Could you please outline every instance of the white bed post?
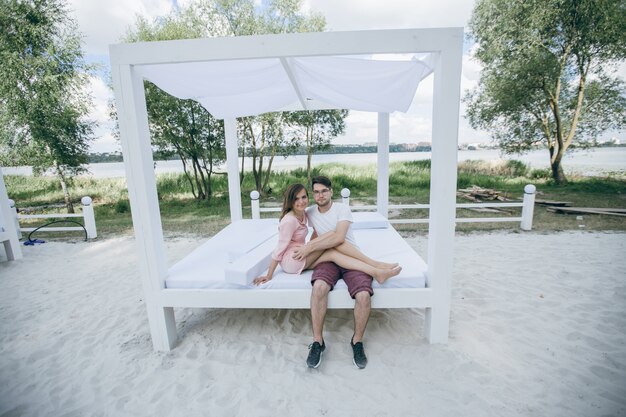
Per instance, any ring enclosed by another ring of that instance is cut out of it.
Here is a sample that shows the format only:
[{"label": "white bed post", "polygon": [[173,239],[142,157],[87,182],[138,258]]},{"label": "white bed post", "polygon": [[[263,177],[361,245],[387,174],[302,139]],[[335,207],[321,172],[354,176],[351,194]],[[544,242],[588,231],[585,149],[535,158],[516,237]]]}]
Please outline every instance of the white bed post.
[{"label": "white bed post", "polygon": [[130,65],[112,65],[112,77],[114,88],[129,196],[132,204],[132,217],[138,251],[138,259],[144,292],[152,341],[155,350],[166,351],[174,347],[177,337],[173,307],[163,307],[160,303],[160,292],[164,288],[167,271],[165,251],[157,194],[144,91],[143,80]]},{"label": "white bed post", "polygon": [[460,95],[460,79],[462,64],[462,55],[463,33],[461,29],[445,40],[436,64],[434,74],[431,175],[430,192],[427,286],[433,289],[433,307],[426,308],[425,325],[425,335],[431,343],[446,343],[448,339],[450,314],[452,269],[453,265],[456,203],[458,123]]},{"label": "white bed post", "polygon": [[377,158],[377,168],[378,172],[377,187],[377,211],[386,218],[388,217],[389,181],[389,136],[390,130],[389,117],[389,113],[378,113],[378,135]]},{"label": "white bed post", "polygon": [[[8,261],[9,260],[18,260],[23,258],[22,252],[18,238],[19,229],[16,230],[15,218],[13,216],[13,210],[10,205],[8,195],[4,181],[2,171],[0,167],[0,243],[3,243]],[[2,229],[3,226],[4,232]]]},{"label": "white bed post", "polygon": [[235,118],[224,119],[224,124],[226,147],[228,182],[231,221],[232,222],[243,219],[242,210],[241,191],[240,182],[238,160],[238,151],[237,122]]}]

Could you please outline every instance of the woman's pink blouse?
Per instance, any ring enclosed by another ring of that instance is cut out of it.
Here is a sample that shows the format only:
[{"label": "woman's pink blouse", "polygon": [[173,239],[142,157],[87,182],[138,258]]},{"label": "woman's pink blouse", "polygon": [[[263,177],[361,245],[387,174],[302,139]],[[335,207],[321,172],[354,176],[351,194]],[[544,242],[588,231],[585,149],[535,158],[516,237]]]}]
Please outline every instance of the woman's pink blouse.
[{"label": "woman's pink blouse", "polygon": [[286,214],[281,220],[279,224],[278,241],[276,248],[272,253],[272,259],[281,262],[286,253],[290,253],[297,247],[305,244],[305,239],[308,233],[307,220],[306,213],[302,223],[293,214]]}]

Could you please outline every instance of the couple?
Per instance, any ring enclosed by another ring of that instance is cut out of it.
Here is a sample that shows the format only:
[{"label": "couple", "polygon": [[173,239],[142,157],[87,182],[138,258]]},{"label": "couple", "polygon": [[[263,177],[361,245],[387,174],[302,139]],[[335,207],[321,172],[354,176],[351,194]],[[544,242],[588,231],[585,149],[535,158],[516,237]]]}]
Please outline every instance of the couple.
[{"label": "couple", "polygon": [[[316,205],[309,207],[308,194],[306,188],[301,184],[291,185],[285,193],[279,227],[279,239],[266,275],[256,278],[253,283],[258,285],[271,280],[276,267],[280,264],[284,272],[298,274],[307,269],[314,269],[312,278],[311,313],[314,342],[309,347],[307,365],[312,368],[317,368],[321,361],[321,356],[326,347],[323,338],[323,325],[327,308],[328,294],[340,278],[344,278],[351,297],[355,299],[354,320],[354,332],[351,343],[355,365],[362,370],[367,363],[362,341],[370,312],[370,299],[373,294],[372,277],[381,283],[401,272],[401,266],[372,260],[357,249],[352,230],[352,215],[348,206],[333,202],[331,181],[327,177],[321,176],[312,179],[313,193]],[[304,243],[308,232],[307,223],[315,229],[309,243]]]}]

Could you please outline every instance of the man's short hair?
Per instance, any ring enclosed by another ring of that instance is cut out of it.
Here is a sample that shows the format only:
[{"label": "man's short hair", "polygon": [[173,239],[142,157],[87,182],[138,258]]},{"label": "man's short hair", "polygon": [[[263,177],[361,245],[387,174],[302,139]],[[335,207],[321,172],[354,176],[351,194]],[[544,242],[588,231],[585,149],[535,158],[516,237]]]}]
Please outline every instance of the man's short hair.
[{"label": "man's short hair", "polygon": [[317,176],[313,178],[312,179],[311,184],[313,189],[315,184],[321,184],[329,188],[330,189],[332,188],[331,181],[328,177],[324,176]]}]

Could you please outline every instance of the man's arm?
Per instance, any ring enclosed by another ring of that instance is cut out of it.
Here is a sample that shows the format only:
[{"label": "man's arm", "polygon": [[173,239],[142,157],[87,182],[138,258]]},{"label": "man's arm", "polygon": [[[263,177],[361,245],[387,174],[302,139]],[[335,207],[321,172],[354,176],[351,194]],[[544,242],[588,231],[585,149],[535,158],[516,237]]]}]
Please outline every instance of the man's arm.
[{"label": "man's arm", "polygon": [[[300,247],[294,251],[293,258],[297,260],[306,258],[312,252],[324,250],[336,247],[345,241],[345,237],[350,226],[350,221],[338,221],[335,231],[329,232],[310,240],[307,244]],[[315,231],[313,236],[317,236]]]}]

